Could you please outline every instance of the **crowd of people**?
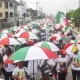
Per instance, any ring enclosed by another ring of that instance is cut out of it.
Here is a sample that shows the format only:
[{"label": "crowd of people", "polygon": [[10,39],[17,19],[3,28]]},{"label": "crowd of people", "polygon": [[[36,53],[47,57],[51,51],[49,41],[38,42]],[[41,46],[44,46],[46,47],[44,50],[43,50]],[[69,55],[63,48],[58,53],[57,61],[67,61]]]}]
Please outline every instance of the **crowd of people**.
[{"label": "crowd of people", "polygon": [[[78,57],[80,54],[79,50],[76,44],[74,47],[73,45],[72,52],[71,54],[67,54],[66,49],[65,51],[64,46],[70,42],[70,40],[75,40],[76,38],[72,31],[66,35],[67,39],[68,40],[61,40],[63,39],[57,40],[49,40],[49,37],[53,35],[54,34],[60,34],[64,35],[64,32],[60,29],[54,29],[56,30],[51,30],[48,32],[45,31],[47,30],[42,30],[37,34],[40,40],[36,40],[36,42],[34,39],[34,44],[38,42],[44,41],[48,41],[56,45],[56,46],[61,50],[54,53],[57,53],[59,57],[57,59],[41,60],[34,60],[34,76],[33,73],[33,61],[22,61],[15,63],[6,63],[7,58],[9,58],[9,56],[13,54],[14,50],[13,51],[13,46],[9,46],[5,45],[4,46],[0,48],[0,75],[2,74],[4,75],[4,79],[7,80],[33,80],[34,77],[36,80],[37,75],[36,77],[38,71],[42,72],[41,73],[41,77],[39,77],[43,80],[50,80],[50,77],[54,77],[54,80],[66,80],[66,77],[68,73],[68,68],[70,64],[72,65],[71,69],[72,73],[72,76],[73,80],[76,80],[77,77],[77,80],[80,80],[80,61]],[[19,47],[19,49],[26,46],[30,46],[26,44],[23,44],[23,45]],[[50,71],[50,75],[49,77],[49,73]]]}]

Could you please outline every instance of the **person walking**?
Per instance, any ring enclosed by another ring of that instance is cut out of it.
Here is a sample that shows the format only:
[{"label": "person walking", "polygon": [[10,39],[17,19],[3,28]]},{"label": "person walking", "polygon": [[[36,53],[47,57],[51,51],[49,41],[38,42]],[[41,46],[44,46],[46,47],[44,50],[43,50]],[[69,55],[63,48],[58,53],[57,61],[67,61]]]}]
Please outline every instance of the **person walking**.
[{"label": "person walking", "polygon": [[12,78],[12,72],[15,66],[11,63],[5,64],[7,63],[5,63],[8,58],[12,53],[12,51],[10,47],[9,46],[6,50],[5,55],[3,57],[4,67],[2,68],[4,68],[3,72],[5,80],[9,80],[10,77],[11,80],[15,80]]},{"label": "person walking", "polygon": [[[79,60],[80,52],[79,52],[77,45],[74,45],[72,49],[72,53],[70,54],[70,61],[69,61],[70,63],[69,64],[71,63],[72,67],[71,67],[71,70],[72,70],[72,78],[73,78],[73,80],[76,80],[77,77],[77,80],[80,80],[80,59]],[[72,63],[71,62],[72,62]]]},{"label": "person walking", "polygon": [[17,63],[17,68],[16,66],[13,70],[12,76],[14,80],[27,80],[29,76],[28,73],[28,71],[26,67],[24,67],[24,62],[22,61]]},{"label": "person walking", "polygon": [[58,80],[66,80],[66,77],[68,69],[67,64],[68,66],[68,59],[69,59],[67,55],[67,54],[63,48],[61,51],[61,56],[56,60],[57,64],[57,68]]}]

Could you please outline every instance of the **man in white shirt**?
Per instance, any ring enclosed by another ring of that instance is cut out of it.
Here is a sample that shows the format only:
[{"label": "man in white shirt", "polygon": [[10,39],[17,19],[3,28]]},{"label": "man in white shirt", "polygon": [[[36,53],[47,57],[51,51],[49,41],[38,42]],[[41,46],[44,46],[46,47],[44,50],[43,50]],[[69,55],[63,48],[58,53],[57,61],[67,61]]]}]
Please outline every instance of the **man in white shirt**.
[{"label": "man in white shirt", "polygon": [[72,50],[72,53],[70,55],[70,59],[71,57],[70,62],[73,62],[71,63],[72,65],[71,69],[72,67],[72,74],[73,80],[76,80],[76,78],[77,76],[77,80],[79,80],[80,80],[80,58],[79,60],[80,52],[79,53],[78,49],[77,45],[75,45]]}]

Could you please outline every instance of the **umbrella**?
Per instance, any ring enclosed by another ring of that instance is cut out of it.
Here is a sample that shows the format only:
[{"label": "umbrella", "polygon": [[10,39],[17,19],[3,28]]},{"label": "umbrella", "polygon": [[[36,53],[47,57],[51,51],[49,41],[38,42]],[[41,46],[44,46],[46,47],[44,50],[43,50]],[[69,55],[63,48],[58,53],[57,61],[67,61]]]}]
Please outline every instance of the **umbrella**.
[{"label": "umbrella", "polygon": [[44,48],[32,46],[33,47],[25,47],[18,50],[14,53],[12,55],[10,58],[10,60],[20,60],[24,61],[29,60],[33,60],[33,79],[34,77],[34,60],[41,59],[53,59],[58,58],[58,55],[50,50],[46,48]]},{"label": "umbrella", "polygon": [[8,33],[9,33],[8,30],[3,30],[2,33],[5,33],[3,34]]},{"label": "umbrella", "polygon": [[61,36],[61,40],[65,40],[64,41],[68,40],[66,36],[62,34],[59,36]]},{"label": "umbrella", "polygon": [[32,39],[38,39],[38,37],[33,33],[31,32],[21,31],[19,32],[13,36],[16,37],[23,38]]},{"label": "umbrella", "polygon": [[12,60],[23,60],[21,61],[31,60],[44,59],[50,59],[54,58],[54,59],[58,57],[58,55],[52,51],[46,48],[44,48],[32,46],[33,47],[25,47],[20,49],[13,53],[11,57],[9,58]]},{"label": "umbrella", "polygon": [[22,31],[29,31],[29,28],[28,27],[24,27],[24,28],[17,29],[15,33]]},{"label": "umbrella", "polygon": [[26,43],[25,39],[21,38],[16,39],[14,38],[4,38],[0,40],[0,45],[20,45]]},{"label": "umbrella", "polygon": [[19,60],[11,60],[9,59],[11,55],[7,57],[7,55],[4,62],[6,64],[11,64],[16,63],[21,61]]},{"label": "umbrella", "polygon": [[32,40],[26,39],[28,40],[26,40],[28,45],[33,45],[34,43],[34,41]]},{"label": "umbrella", "polygon": [[60,40],[61,38],[60,34],[56,34],[52,35],[49,39],[50,40]]},{"label": "umbrella", "polygon": [[70,34],[70,28],[68,27],[65,27],[62,29],[64,32],[66,36],[69,32]]},{"label": "umbrella", "polygon": [[49,49],[53,51],[53,52],[56,51],[60,51],[60,49],[54,44],[53,43],[44,41],[45,42],[39,42],[34,45],[35,46],[44,47]]},{"label": "umbrella", "polygon": [[31,31],[35,34],[39,33],[40,31],[38,29],[34,29]]},{"label": "umbrella", "polygon": [[71,40],[70,43],[76,44],[80,44],[80,40]]},{"label": "umbrella", "polygon": [[8,30],[11,32],[16,31],[17,30],[17,26],[13,26],[15,27],[12,27]]},{"label": "umbrella", "polygon": [[[64,46],[64,48],[68,54],[71,54],[73,51],[76,51],[76,47],[79,51],[80,49],[80,44],[78,44],[68,43],[68,44]],[[74,47],[74,50],[73,49]]]},{"label": "umbrella", "polygon": [[11,39],[12,35],[8,33],[0,33],[0,39],[6,38],[10,37]]}]

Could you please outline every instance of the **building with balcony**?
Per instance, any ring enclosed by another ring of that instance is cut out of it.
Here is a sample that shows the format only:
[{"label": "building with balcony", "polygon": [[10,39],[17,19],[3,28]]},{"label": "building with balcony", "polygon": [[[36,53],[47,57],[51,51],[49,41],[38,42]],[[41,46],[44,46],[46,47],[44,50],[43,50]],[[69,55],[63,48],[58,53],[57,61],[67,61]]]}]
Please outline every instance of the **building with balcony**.
[{"label": "building with balcony", "polygon": [[5,22],[10,21],[13,19],[14,21],[17,16],[17,6],[18,2],[17,4],[16,0],[0,0],[0,20]]}]

